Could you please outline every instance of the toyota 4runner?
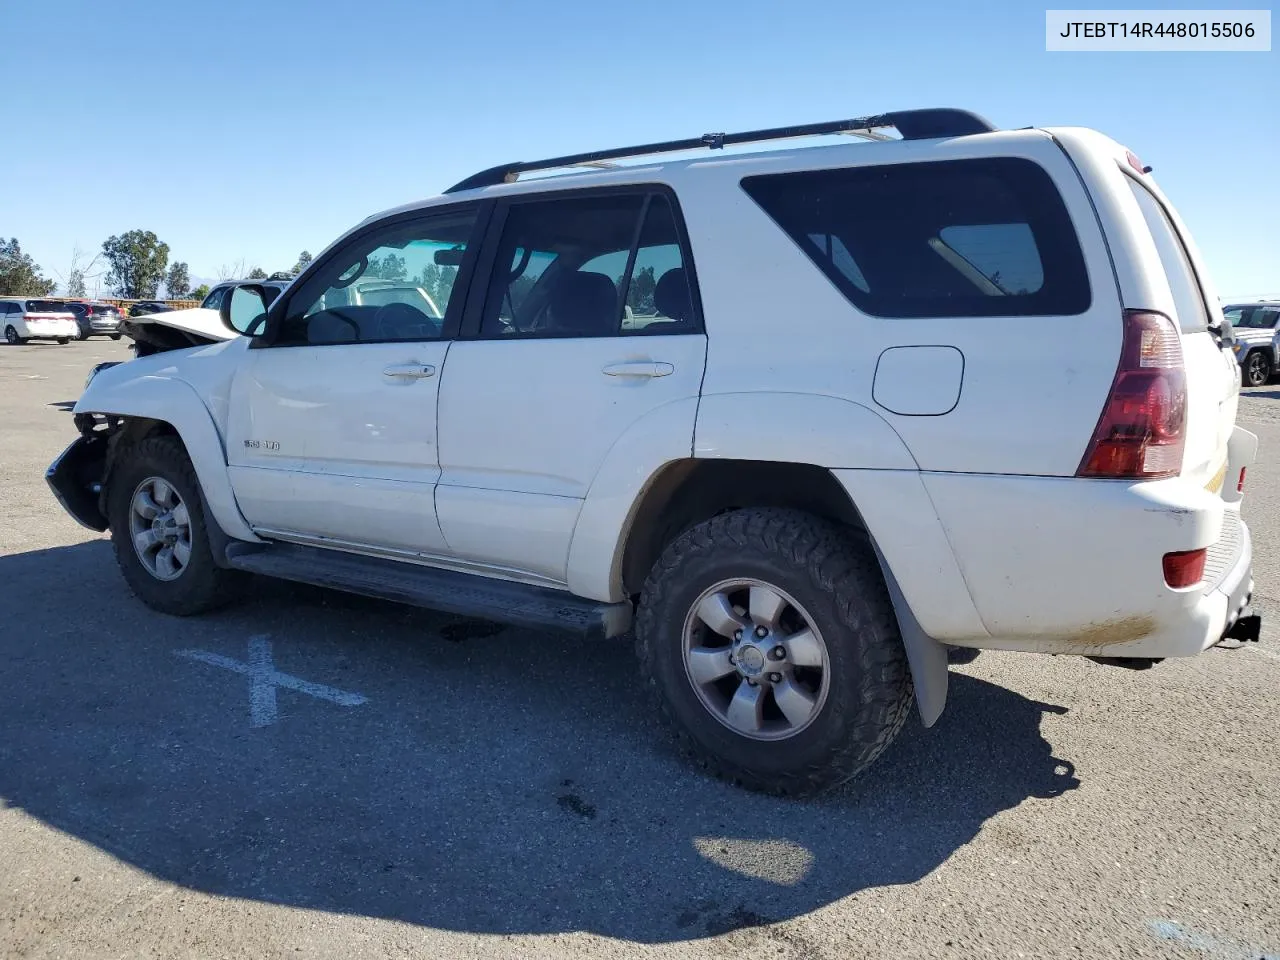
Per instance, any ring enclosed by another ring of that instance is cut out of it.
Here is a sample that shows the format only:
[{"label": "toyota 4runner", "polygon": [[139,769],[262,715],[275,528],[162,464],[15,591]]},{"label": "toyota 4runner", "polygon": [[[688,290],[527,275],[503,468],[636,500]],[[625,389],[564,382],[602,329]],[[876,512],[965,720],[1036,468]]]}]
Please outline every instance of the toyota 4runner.
[{"label": "toyota 4runner", "polygon": [[[715,772],[759,790],[807,793],[866,769],[904,724],[913,696],[926,726],[944,709],[948,646],[1076,655],[1135,666],[1200,652],[1226,636],[1256,640],[1250,537],[1239,509],[1257,438],[1234,425],[1240,377],[1201,256],[1145,165],[1118,143],[1085,128],[1000,130],[964,110],[922,110],[507,164],[472,176],[439,197],[375,215],[339,239],[274,300],[252,282],[235,287],[219,306],[233,337],[141,357],[97,372],[74,409],[81,436],[49,469],[49,483],[74,518],[111,536],[125,580],[146,605],[173,615],[195,614],[235,597],[252,572],[513,623],[608,638],[634,633],[641,675],[684,749]],[[726,152],[733,145],[836,133],[873,142]]]}]

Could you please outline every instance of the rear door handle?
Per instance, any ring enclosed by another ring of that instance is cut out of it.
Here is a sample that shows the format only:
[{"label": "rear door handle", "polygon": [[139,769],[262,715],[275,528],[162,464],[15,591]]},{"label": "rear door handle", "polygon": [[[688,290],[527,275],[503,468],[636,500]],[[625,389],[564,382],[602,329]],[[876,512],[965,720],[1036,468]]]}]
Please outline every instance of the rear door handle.
[{"label": "rear door handle", "polygon": [[667,376],[674,372],[674,365],[664,362],[640,361],[614,363],[606,366],[601,371],[607,375],[617,377],[654,378]]},{"label": "rear door handle", "polygon": [[431,365],[414,363],[388,365],[383,372],[384,376],[400,379],[422,379],[429,378],[435,375],[435,367]]}]

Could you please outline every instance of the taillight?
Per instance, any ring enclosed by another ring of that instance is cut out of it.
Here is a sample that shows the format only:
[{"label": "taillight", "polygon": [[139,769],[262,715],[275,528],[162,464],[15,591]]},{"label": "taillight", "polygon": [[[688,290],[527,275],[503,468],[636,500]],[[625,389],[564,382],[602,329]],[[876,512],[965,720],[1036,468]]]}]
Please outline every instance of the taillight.
[{"label": "taillight", "polygon": [[1237,492],[1243,493],[1246,477],[1246,472],[1247,468],[1242,467],[1240,471],[1237,487]]},{"label": "taillight", "polygon": [[1152,311],[1127,310],[1124,315],[1124,334],[1120,363],[1094,434],[1076,475],[1082,477],[1129,479],[1153,479],[1174,476],[1180,472],[1184,449],[1186,408],[1186,378],[1179,333],[1170,318]]},{"label": "taillight", "polygon": [[1163,569],[1165,580],[1168,586],[1174,588],[1183,588],[1197,585],[1203,578],[1207,552],[1207,547],[1195,550],[1166,553],[1163,558]]}]

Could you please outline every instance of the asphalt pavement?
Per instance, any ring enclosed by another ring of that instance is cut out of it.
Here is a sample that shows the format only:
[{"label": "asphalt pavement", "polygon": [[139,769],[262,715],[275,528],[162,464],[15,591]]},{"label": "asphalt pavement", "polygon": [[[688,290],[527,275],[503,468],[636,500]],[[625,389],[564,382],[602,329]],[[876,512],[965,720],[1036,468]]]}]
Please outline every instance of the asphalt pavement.
[{"label": "asphalt pavement", "polygon": [[128,357],[123,343],[0,346],[0,847],[0,955],[7,957],[672,957],[813,960],[860,957],[1177,957],[1240,960],[1280,954],[1280,386],[1246,392],[1239,420],[1263,442],[1248,481],[1245,514],[1253,532],[1263,642],[1132,672],[1072,658],[990,653],[953,667],[949,701],[941,721],[927,732],[915,721],[872,771],[844,791],[809,802],[763,798],[708,779],[676,757],[642,699],[629,645],[581,642],[278,583],[255,582],[237,606],[199,619],[173,619],[147,610],[126,591],[106,539],[78,526],[59,509],[43,482],[44,467],[75,436],[68,412],[94,362]]}]

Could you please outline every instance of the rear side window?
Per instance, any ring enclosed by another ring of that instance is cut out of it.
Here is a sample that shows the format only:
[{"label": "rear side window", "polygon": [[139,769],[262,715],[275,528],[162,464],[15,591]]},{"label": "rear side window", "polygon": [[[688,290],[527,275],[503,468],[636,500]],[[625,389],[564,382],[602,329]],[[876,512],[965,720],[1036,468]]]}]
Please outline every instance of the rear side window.
[{"label": "rear side window", "polygon": [[1084,257],[1064,203],[1049,174],[1032,161],[1016,157],[851,168],[749,177],[741,185],[859,310],[878,316],[901,318],[988,316],[1073,315],[1087,311],[1091,297]]},{"label": "rear side window", "polygon": [[1183,332],[1197,332],[1207,329],[1209,319],[1204,297],[1194,270],[1182,240],[1166,211],[1154,195],[1131,177],[1125,177],[1137,200],[1145,221],[1154,241],[1173,296],[1179,324]]}]

